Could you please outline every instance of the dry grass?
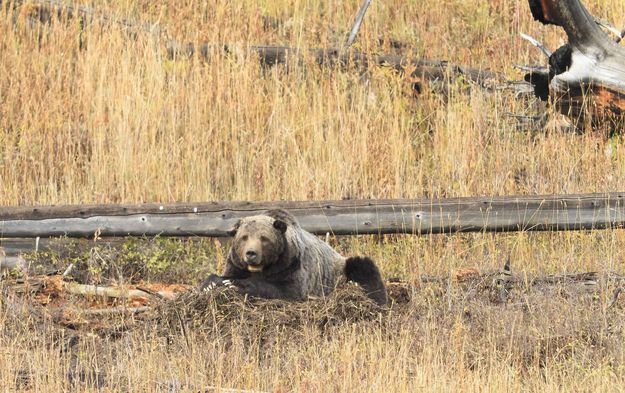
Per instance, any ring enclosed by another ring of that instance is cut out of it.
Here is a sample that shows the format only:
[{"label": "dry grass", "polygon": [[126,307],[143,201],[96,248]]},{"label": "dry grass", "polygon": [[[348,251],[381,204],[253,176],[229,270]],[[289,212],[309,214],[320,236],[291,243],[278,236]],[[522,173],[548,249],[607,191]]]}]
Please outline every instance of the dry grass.
[{"label": "dry grass", "polygon": [[138,320],[115,320],[116,330],[100,330],[94,334],[78,333],[58,328],[45,318],[34,316],[18,299],[5,294],[0,310],[2,326],[0,341],[6,349],[0,356],[5,366],[0,373],[0,380],[8,387],[18,386],[30,390],[76,390],[101,388],[107,391],[204,391],[210,386],[269,391],[436,391],[451,389],[455,391],[618,391],[624,382],[622,366],[625,356],[622,345],[624,312],[622,300],[612,306],[610,296],[617,282],[602,279],[598,292],[582,283],[541,284],[519,281],[510,289],[507,305],[498,302],[493,277],[462,282],[421,283],[408,288],[409,300],[394,304],[388,309],[381,309],[370,301],[354,286],[339,288],[328,299],[297,303],[247,299],[229,290],[216,290],[210,293],[191,293],[172,303],[166,303]]},{"label": "dry grass", "polygon": [[[407,80],[389,70],[323,70],[310,64],[288,71],[282,68],[261,69],[255,61],[236,55],[203,63],[197,60],[167,61],[158,40],[145,34],[130,35],[107,23],[82,26],[74,21],[28,26],[29,7],[11,13],[2,1],[0,15],[0,205],[174,201],[366,198],[562,193],[624,190],[625,139],[589,129],[581,136],[549,128],[539,134],[518,131],[508,113],[535,113],[536,102],[474,89],[468,91],[460,80],[447,92],[426,92],[416,99]],[[296,329],[303,340],[291,340],[292,334],[276,333],[274,345],[261,352],[242,341],[209,340],[199,331],[165,344],[147,333],[137,332],[108,346],[106,340],[85,337],[71,353],[64,351],[52,325],[24,318],[2,298],[0,320],[0,387],[13,390],[21,370],[28,370],[27,390],[82,390],[65,378],[76,360],[86,369],[105,371],[109,390],[167,391],[172,385],[186,391],[201,391],[207,386],[279,391],[457,391],[620,391],[624,378],[622,346],[613,336],[607,337],[608,322],[623,315],[605,310],[600,301],[545,296],[536,300],[531,313],[471,300],[456,292],[437,298],[425,290],[416,292],[410,313],[382,313],[378,322],[346,323],[332,329],[332,336],[320,336],[308,322]],[[451,0],[434,3],[394,0],[373,2],[358,40],[358,48],[379,53],[394,51],[377,39],[382,36],[405,42],[413,54],[494,69],[520,79],[511,66],[546,61],[517,36],[520,31],[533,35],[553,49],[564,39],[561,31],[532,22],[526,2],[501,0],[479,3]],[[366,253],[375,257],[385,274],[413,282],[421,274],[448,274],[460,266],[499,268],[510,253],[515,271],[542,272],[623,270],[625,235],[620,231],[583,233],[440,236],[334,240],[345,253]],[[104,12],[166,26],[169,35],[181,40],[244,43],[275,43],[306,47],[334,46],[343,41],[360,1],[145,1],[109,0],[95,4]],[[520,361],[526,347],[563,336],[567,355],[550,354],[541,361]],[[625,18],[625,5],[618,1],[588,0],[591,11],[621,27]],[[589,331],[610,342],[609,350],[597,349],[595,341],[585,341]],[[464,306],[476,317],[465,319]]]}]

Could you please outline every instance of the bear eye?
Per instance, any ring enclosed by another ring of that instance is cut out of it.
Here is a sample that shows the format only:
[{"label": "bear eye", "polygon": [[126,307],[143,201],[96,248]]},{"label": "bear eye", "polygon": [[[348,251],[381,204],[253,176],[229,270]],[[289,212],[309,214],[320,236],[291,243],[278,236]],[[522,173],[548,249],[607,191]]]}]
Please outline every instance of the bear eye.
[{"label": "bear eye", "polygon": [[262,235],[260,239],[262,243],[268,243],[269,241],[269,239],[267,237],[263,236]]},{"label": "bear eye", "polygon": [[247,241],[248,239],[248,235],[243,235],[241,238],[242,241]]}]

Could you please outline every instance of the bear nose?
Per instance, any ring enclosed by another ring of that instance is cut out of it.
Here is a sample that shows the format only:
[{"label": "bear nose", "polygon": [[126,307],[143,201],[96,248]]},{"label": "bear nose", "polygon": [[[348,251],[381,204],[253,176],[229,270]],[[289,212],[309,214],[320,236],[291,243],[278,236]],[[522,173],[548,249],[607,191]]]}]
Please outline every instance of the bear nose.
[{"label": "bear nose", "polygon": [[246,252],[246,257],[248,260],[249,261],[254,261],[257,256],[257,255],[256,251],[251,250]]}]

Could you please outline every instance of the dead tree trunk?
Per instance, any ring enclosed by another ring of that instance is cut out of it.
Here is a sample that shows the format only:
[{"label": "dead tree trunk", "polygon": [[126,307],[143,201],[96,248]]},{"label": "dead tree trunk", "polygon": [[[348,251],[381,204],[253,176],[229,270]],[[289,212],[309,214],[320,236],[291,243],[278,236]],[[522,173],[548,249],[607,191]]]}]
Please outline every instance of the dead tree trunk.
[{"label": "dead tree trunk", "polygon": [[562,27],[568,36],[568,43],[558,49],[549,57],[549,74],[537,72],[526,75],[526,80],[534,84],[536,95],[544,99],[553,98],[560,112],[573,118],[616,116],[622,115],[625,111],[625,49],[614,42],[597,24],[594,18],[578,0],[528,0],[534,18],[544,24],[552,24]]},{"label": "dead tree trunk", "polygon": [[96,234],[102,237],[131,236],[200,236],[219,237],[226,236],[240,218],[262,213],[269,209],[284,208],[297,217],[302,227],[312,233],[323,235],[329,232],[337,235],[380,234],[434,234],[438,233],[583,230],[610,228],[621,228],[625,226],[625,193],[610,193],[606,194],[584,194],[557,196],[514,196],[438,199],[310,201],[188,203],[168,205],[151,204],[130,205],[58,206],[23,207],[0,207],[0,237],[49,237],[62,236],[91,238]]},{"label": "dead tree trunk", "polygon": [[184,45],[173,42],[169,42],[167,49],[169,59],[185,58],[195,55],[206,61],[223,54],[234,53],[251,54],[256,55],[262,66],[273,66],[278,64],[291,65],[304,62],[307,58],[322,66],[343,66],[352,65],[361,69],[365,69],[372,65],[381,66],[387,66],[401,73],[411,69],[411,77],[415,79],[416,89],[420,90],[421,82],[444,82],[450,78],[454,79],[461,77],[484,88],[493,88],[507,84],[504,76],[496,72],[453,64],[446,61],[437,61],[393,55],[373,55],[357,51],[340,48],[327,48],[305,49],[272,45],[262,46],[240,46],[224,44],[220,45],[208,43],[197,45],[191,43]]}]

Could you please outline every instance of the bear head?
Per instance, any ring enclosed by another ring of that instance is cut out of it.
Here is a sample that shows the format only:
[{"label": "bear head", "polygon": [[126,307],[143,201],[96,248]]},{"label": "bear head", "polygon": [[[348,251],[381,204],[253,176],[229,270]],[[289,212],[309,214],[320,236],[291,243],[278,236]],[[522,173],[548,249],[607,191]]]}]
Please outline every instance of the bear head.
[{"label": "bear head", "polygon": [[235,266],[249,271],[253,273],[259,273],[271,267],[280,261],[287,247],[287,240],[285,235],[288,226],[286,222],[266,215],[254,216],[241,219],[230,233],[234,238],[231,249],[231,259]]}]

